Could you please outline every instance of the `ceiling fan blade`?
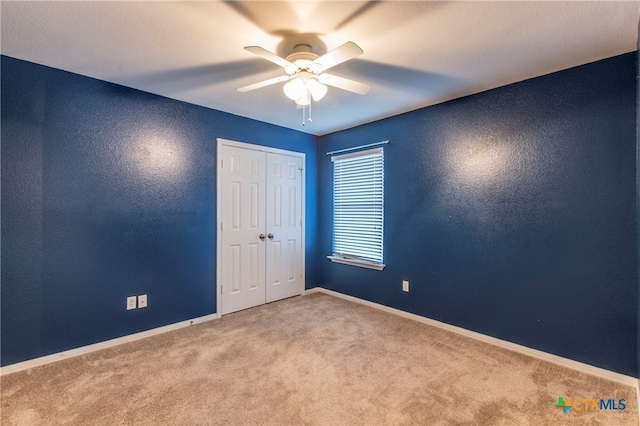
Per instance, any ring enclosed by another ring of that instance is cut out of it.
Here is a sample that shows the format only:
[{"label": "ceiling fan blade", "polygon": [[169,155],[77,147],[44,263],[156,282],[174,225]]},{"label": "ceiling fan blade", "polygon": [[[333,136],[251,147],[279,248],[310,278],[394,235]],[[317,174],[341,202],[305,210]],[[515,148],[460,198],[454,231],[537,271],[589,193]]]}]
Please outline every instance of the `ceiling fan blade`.
[{"label": "ceiling fan blade", "polygon": [[294,76],[290,76],[282,76],[266,80],[256,83],[241,87],[236,90],[239,92],[246,92],[250,91],[271,85],[289,80],[295,77]]},{"label": "ceiling fan blade", "polygon": [[318,80],[322,83],[331,86],[362,95],[366,94],[369,90],[371,86],[368,84],[345,78],[330,74],[324,73],[318,76]]},{"label": "ceiling fan blade", "polygon": [[354,58],[362,54],[363,50],[353,42],[347,42],[315,60],[312,65],[313,71],[319,73],[332,67],[339,64]]},{"label": "ceiling fan blade", "polygon": [[256,46],[248,46],[244,48],[244,49],[269,61],[285,68],[289,74],[293,74],[289,70],[295,71],[297,69],[296,65],[285,59],[280,57],[273,53],[268,51],[262,47]]}]

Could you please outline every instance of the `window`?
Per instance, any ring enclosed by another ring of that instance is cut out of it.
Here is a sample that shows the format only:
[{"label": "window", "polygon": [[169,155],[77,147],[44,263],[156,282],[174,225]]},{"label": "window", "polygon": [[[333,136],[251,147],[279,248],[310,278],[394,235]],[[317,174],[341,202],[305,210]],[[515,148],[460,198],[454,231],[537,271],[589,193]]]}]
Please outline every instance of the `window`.
[{"label": "window", "polygon": [[380,270],[384,269],[383,258],[384,193],[384,157],[382,147],[370,150],[331,157],[334,169],[333,198],[334,207],[333,214],[333,255],[329,256],[331,261]]}]

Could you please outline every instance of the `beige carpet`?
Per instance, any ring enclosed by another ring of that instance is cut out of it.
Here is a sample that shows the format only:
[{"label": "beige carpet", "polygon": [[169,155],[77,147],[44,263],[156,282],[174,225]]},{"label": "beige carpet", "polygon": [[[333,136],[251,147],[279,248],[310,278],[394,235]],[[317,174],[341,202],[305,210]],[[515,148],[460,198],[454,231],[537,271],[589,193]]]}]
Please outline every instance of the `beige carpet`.
[{"label": "beige carpet", "polygon": [[[119,425],[298,424],[335,425],[364,424],[481,425],[638,425],[638,413],[634,389],[479,342],[459,335],[317,292],[232,314],[217,320],[2,377],[2,425]],[[582,398],[626,399],[625,411],[561,411],[553,406],[561,395],[566,400]]]}]

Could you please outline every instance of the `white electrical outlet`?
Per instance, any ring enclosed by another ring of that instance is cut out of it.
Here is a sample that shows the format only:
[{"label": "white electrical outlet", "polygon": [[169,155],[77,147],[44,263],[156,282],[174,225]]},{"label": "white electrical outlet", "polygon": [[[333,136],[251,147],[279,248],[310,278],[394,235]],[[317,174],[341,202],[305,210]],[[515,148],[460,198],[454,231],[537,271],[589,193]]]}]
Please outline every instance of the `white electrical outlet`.
[{"label": "white electrical outlet", "polygon": [[403,280],[402,283],[402,290],[405,292],[409,292],[409,281]]},{"label": "white electrical outlet", "polygon": [[136,309],[136,296],[129,296],[131,297],[127,297],[127,301],[126,308],[128,310]]},{"label": "white electrical outlet", "polygon": [[142,308],[147,307],[147,295],[145,294],[143,295],[139,295],[138,298],[138,308]]}]

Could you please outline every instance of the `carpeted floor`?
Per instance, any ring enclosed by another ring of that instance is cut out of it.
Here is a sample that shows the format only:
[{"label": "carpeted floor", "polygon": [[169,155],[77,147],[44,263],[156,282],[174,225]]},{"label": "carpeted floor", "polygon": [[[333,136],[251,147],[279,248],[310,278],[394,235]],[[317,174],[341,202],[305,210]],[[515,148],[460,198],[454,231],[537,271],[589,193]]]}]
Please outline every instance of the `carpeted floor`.
[{"label": "carpeted floor", "polygon": [[[336,425],[364,424],[483,425],[638,425],[638,413],[634,389],[470,339],[447,331],[317,292],[240,312],[216,320],[2,377],[1,421],[3,425],[138,425],[291,424]],[[570,411],[566,414],[554,406],[561,395],[568,401],[576,399],[626,399],[626,410]]]}]

